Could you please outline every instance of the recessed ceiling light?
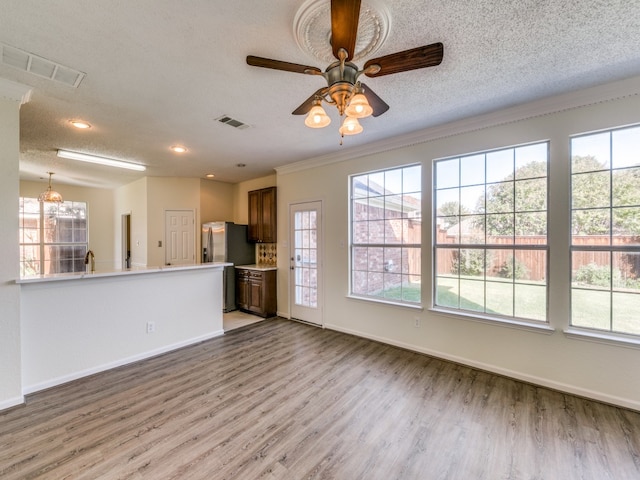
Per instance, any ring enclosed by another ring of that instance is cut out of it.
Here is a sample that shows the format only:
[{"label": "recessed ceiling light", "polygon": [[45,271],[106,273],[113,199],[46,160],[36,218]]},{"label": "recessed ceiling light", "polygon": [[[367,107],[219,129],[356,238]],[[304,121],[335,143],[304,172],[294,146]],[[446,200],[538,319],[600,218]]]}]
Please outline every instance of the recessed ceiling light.
[{"label": "recessed ceiling light", "polygon": [[87,129],[91,128],[91,125],[87,122],[80,120],[71,120],[70,123],[75,127],[79,129]]},{"label": "recessed ceiling light", "polygon": [[187,152],[187,148],[181,145],[175,145],[170,147],[171,150],[176,153],[183,153]]},{"label": "recessed ceiling light", "polygon": [[206,178],[213,178],[216,176],[213,174],[206,174]]}]

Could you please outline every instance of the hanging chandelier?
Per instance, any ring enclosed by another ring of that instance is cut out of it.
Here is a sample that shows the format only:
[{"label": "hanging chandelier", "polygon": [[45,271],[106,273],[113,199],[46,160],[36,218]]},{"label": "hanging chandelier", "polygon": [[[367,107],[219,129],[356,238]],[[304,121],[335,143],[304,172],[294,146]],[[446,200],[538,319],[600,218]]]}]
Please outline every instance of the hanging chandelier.
[{"label": "hanging chandelier", "polygon": [[38,198],[39,202],[59,203],[63,203],[62,195],[56,191],[52,190],[51,182],[51,178],[54,173],[52,172],[47,172],[49,176],[48,187],[45,191],[40,194]]}]

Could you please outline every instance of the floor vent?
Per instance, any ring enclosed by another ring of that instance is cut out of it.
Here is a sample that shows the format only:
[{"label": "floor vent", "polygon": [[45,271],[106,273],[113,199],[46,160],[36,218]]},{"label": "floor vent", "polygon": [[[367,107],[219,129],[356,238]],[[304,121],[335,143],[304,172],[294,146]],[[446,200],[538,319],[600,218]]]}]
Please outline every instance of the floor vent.
[{"label": "floor vent", "polygon": [[216,119],[219,123],[220,122],[238,129],[246,129],[250,127],[251,126],[247,124],[226,115],[224,115]]},{"label": "floor vent", "polygon": [[81,72],[27,52],[11,46],[0,44],[2,63],[39,76],[76,88],[80,85],[86,74]]}]

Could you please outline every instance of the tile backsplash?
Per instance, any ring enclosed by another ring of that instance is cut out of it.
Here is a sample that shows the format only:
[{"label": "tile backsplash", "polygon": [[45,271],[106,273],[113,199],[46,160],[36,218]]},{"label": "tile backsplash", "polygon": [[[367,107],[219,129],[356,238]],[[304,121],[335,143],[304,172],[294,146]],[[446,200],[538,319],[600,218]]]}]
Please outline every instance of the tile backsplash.
[{"label": "tile backsplash", "polygon": [[256,263],[260,265],[273,266],[277,265],[277,243],[258,243],[256,247]]}]

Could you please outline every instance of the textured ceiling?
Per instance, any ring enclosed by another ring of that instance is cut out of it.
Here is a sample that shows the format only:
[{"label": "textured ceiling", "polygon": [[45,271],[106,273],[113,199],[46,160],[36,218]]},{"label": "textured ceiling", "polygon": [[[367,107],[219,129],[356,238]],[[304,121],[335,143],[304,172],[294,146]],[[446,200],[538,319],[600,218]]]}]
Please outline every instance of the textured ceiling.
[{"label": "textured ceiling", "polygon": [[[140,178],[140,174],[58,159],[54,154],[58,147],[130,160],[148,165],[145,175],[202,177],[213,172],[217,180],[235,182],[270,174],[274,167],[334,153],[343,153],[365,144],[571,90],[640,75],[640,2],[627,0],[598,1],[510,0],[449,1],[377,0],[389,16],[388,37],[373,57],[436,42],[444,43],[444,60],[440,66],[365,80],[368,85],[392,107],[382,117],[363,119],[364,133],[339,143],[337,111],[326,107],[334,122],[322,131],[305,128],[302,117],[290,113],[325,82],[321,77],[250,67],[244,62],[247,54],[326,68],[326,64],[302,51],[295,40],[294,19],[303,2],[296,0],[261,1],[177,0],[3,0],[0,9],[0,42],[86,73],[78,89],[0,64],[0,77],[34,87],[31,101],[21,109],[21,179],[39,179],[49,170],[57,172],[53,182],[110,187]],[[251,126],[240,131],[214,120],[226,114]],[[94,126],[89,131],[72,130],[67,121],[81,117]],[[190,152],[178,156],[167,149],[174,144],[186,145]]]}]

